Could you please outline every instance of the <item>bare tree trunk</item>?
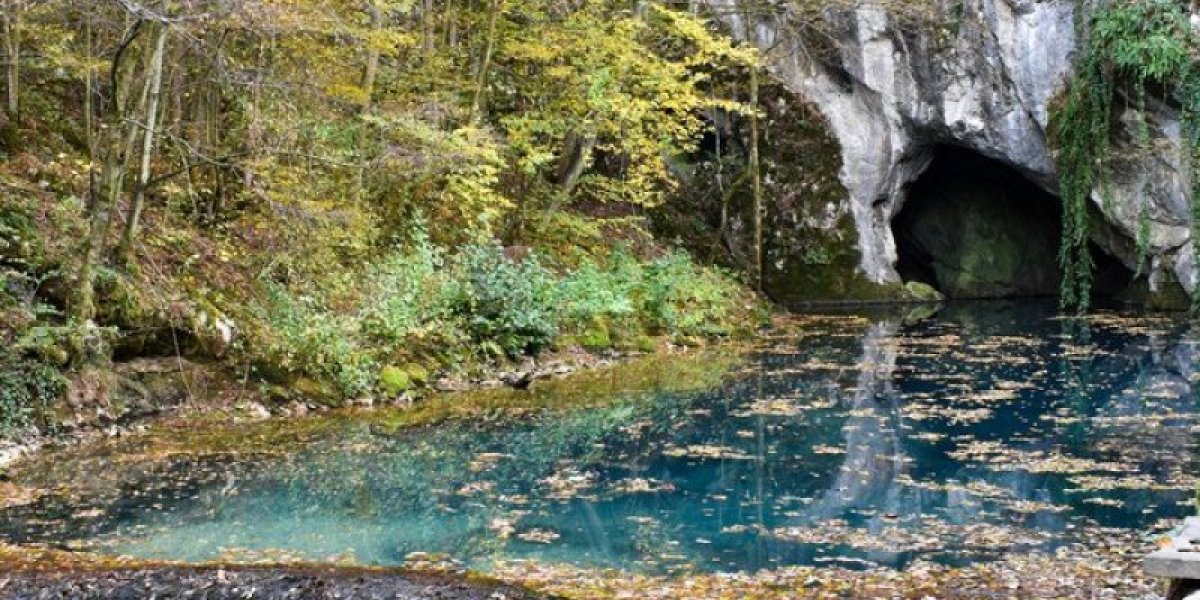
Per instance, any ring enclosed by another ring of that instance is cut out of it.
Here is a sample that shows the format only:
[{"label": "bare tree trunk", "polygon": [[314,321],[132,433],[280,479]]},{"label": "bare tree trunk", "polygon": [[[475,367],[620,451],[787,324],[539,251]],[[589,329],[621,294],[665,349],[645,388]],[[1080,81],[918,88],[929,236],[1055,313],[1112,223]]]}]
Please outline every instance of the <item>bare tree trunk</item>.
[{"label": "bare tree trunk", "polygon": [[[248,111],[249,113],[247,131],[245,139],[245,148],[249,156],[256,156],[262,144],[263,130],[261,120],[261,111],[263,76],[265,68],[265,44],[261,38],[257,43],[256,60],[256,68]],[[254,186],[253,170],[248,168],[243,170],[243,190],[251,190]]]},{"label": "bare tree trunk", "polygon": [[3,27],[7,60],[6,71],[6,84],[7,88],[6,109],[8,115],[11,120],[16,120],[19,112],[20,49],[20,13],[22,8],[18,0],[4,0],[4,8]]},{"label": "bare tree trunk", "polygon": [[[89,230],[85,240],[75,284],[76,288],[71,308],[71,317],[82,328],[95,316],[94,286],[95,272],[102,260],[112,221],[112,214],[123,192],[124,179],[128,166],[128,158],[133,150],[137,129],[126,123],[128,92],[133,80],[132,68],[123,76],[118,76],[122,66],[124,52],[136,39],[141,23],[137,23],[113,57],[111,71],[114,86],[108,108],[108,122],[102,127],[104,163],[97,197],[92,200],[88,216]],[[145,106],[150,92],[150,82],[148,78],[143,86],[142,93],[138,106]]]},{"label": "bare tree trunk", "polygon": [[488,18],[488,29],[486,37],[484,50],[478,71],[476,85],[468,119],[468,123],[475,123],[482,112],[482,100],[487,81],[491,58],[494,49],[498,17],[502,10],[504,0],[492,0]]},{"label": "bare tree trunk", "polygon": [[458,24],[454,7],[453,0],[446,0],[445,16],[447,35],[447,39],[446,43],[448,48],[453,49],[457,49],[459,40]]},{"label": "bare tree trunk", "polygon": [[556,176],[557,189],[550,202],[543,212],[542,221],[543,227],[563,204],[567,203],[585,169],[589,161],[597,140],[595,134],[571,132],[565,141]]},{"label": "bare tree trunk", "polygon": [[[748,172],[751,178],[752,198],[754,250],[754,276],[757,291],[762,292],[764,267],[763,256],[763,227],[760,147],[759,115],[759,64],[753,64],[750,69],[749,98],[751,113],[749,117],[750,133],[750,140]],[[743,19],[745,39],[750,43],[754,32],[754,14],[743,5]]]},{"label": "bare tree trunk", "polygon": [[[360,109],[360,115],[364,117],[368,115],[371,109],[374,90],[380,58],[380,52],[377,44],[371,42],[368,46],[368,54],[362,81],[363,100]],[[365,185],[364,181],[367,168],[367,136],[368,124],[365,119],[360,121],[360,127],[357,142],[357,152],[359,159],[359,168],[357,172],[356,184],[360,197],[363,192]],[[380,9],[372,2],[369,7],[371,28],[372,34],[377,34],[383,29],[383,19]],[[427,25],[432,23],[432,15],[427,13],[425,17]],[[426,41],[432,48],[432,37],[427,37]]]},{"label": "bare tree trunk", "polygon": [[85,77],[84,122],[85,134],[89,163],[88,177],[89,181],[88,209],[96,194],[96,182],[94,165],[97,157],[97,144],[95,126],[95,73],[91,64],[94,52],[93,14],[89,11],[86,16],[85,29],[85,54],[88,64]]},{"label": "bare tree trunk", "polygon": [[433,0],[423,0],[423,48],[428,55],[431,55],[435,49],[435,9]]},{"label": "bare tree trunk", "polygon": [[573,131],[567,138],[562,156],[560,157],[557,175],[557,182],[560,195],[569,196],[573,191],[578,181],[586,167],[596,143],[596,136],[589,134],[579,134]]},{"label": "bare tree trunk", "polygon": [[149,68],[149,93],[144,114],[145,120],[140,169],[123,237],[119,249],[119,255],[123,260],[128,258],[138,233],[139,223],[144,204],[145,188],[149,181],[154,139],[158,121],[165,48],[170,28],[163,24],[156,39],[154,52]]}]

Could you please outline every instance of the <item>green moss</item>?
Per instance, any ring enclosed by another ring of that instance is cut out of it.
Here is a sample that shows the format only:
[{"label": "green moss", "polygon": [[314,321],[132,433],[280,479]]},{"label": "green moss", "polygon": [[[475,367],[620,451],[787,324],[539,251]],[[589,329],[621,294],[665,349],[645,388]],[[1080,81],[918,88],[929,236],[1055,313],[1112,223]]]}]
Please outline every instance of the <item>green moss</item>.
[{"label": "green moss", "polygon": [[421,365],[416,363],[408,363],[403,368],[404,372],[415,386],[425,386],[431,379],[429,371]]},{"label": "green moss", "polygon": [[155,422],[144,435],[101,439],[81,449],[76,447],[47,451],[14,466],[12,478],[35,486],[71,480],[81,486],[104,483],[70,476],[71,472],[106,473],[105,465],[118,457],[125,462],[156,461],[175,456],[277,454],[299,451],[311,441],[345,428],[368,426],[391,431],[452,421],[486,422],[528,418],[533,413],[602,407],[629,400],[631,396],[653,392],[676,393],[713,388],[740,363],[740,353],[732,347],[721,350],[678,356],[652,356],[556,380],[537,383],[531,390],[490,389],[435,396],[409,409],[384,408],[369,412],[340,410],[307,417],[231,423],[229,414],[218,412],[191,413],[178,419]]},{"label": "green moss", "polygon": [[330,383],[307,377],[301,377],[292,382],[290,388],[293,393],[303,398],[312,400],[328,406],[338,406],[344,401],[342,394]]},{"label": "green moss", "polygon": [[431,425],[450,420],[469,420],[473,421],[518,418],[539,411],[563,411],[607,405],[629,395],[653,391],[668,392],[682,392],[709,388],[718,384],[739,361],[739,353],[733,348],[718,351],[700,352],[683,356],[651,356],[602,369],[580,373],[564,379],[541,382],[528,391],[514,390],[506,388],[474,391],[435,397],[410,409],[389,409],[375,412],[367,417],[372,422],[390,429]]},{"label": "green moss", "polygon": [[635,338],[633,342],[633,348],[641,352],[655,352],[658,347],[658,341],[653,337],[645,335],[640,335]]},{"label": "green moss", "polygon": [[904,288],[910,298],[915,301],[920,302],[940,302],[944,300],[944,295],[929,285],[915,281],[905,283]]},{"label": "green moss", "polygon": [[613,347],[613,341],[607,324],[601,320],[598,320],[577,336],[578,343],[586,349],[595,351],[607,349]]},{"label": "green moss", "polygon": [[394,366],[386,366],[381,369],[379,376],[379,385],[383,392],[391,397],[395,397],[409,390],[414,386],[410,376],[406,371]]},{"label": "green moss", "polygon": [[812,106],[805,104],[778,85],[767,87],[763,105],[767,112],[765,126],[768,132],[763,145],[764,179],[768,203],[766,218],[764,289],[774,298],[786,304],[808,301],[887,299],[895,292],[871,283],[859,274],[861,257],[857,247],[857,234],[852,216],[847,212],[848,194],[839,177],[842,161],[841,149],[823,116]]},{"label": "green moss", "polygon": [[[765,114],[761,147],[765,206],[763,287],[769,297],[782,304],[795,307],[813,304],[912,301],[900,284],[875,284],[862,276],[857,230],[849,208],[849,194],[839,179],[842,162],[841,148],[822,114],[775,82],[763,85],[761,107]],[[721,158],[721,186],[717,182],[716,156],[701,157],[689,188],[657,216],[656,223],[666,234],[692,242],[701,256],[713,255],[716,248],[728,249],[716,258],[749,273],[753,247],[752,197],[748,185],[735,189],[729,197],[728,218],[724,239],[716,239],[721,212],[720,196],[711,190],[727,189],[746,163],[736,144],[730,144]],[[748,141],[745,122],[732,117],[722,125]]]}]

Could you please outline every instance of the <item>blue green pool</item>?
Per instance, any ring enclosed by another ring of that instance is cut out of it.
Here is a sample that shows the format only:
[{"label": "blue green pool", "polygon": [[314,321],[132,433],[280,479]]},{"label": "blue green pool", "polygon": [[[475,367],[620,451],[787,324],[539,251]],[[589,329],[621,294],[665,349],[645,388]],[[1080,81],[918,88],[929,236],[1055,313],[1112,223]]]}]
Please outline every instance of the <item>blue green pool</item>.
[{"label": "blue green pool", "polygon": [[[496,561],[533,560],[650,572],[751,571],[789,565],[902,566],[918,558],[958,565],[1014,552],[1049,551],[1118,529],[1152,530],[1194,511],[1197,431],[1197,337],[1183,318],[1105,313],[1083,320],[1057,318],[1050,305],[1030,302],[955,304],[936,314],[831,315],[799,317],[735,362],[713,362],[710,385],[688,390],[667,370],[644,386],[596,386],[576,394],[612,395],[557,404],[548,385],[529,410],[506,408],[420,427],[391,427],[378,417],[340,417],[285,444],[249,452],[153,453],[152,441],[70,449],[54,456],[54,468],[28,467],[13,477],[51,490],[36,503],[0,512],[0,540],[24,543],[39,542],[129,556],[195,561],[296,559],[390,565],[437,554],[485,571]],[[605,377],[622,378],[620,367]]]}]

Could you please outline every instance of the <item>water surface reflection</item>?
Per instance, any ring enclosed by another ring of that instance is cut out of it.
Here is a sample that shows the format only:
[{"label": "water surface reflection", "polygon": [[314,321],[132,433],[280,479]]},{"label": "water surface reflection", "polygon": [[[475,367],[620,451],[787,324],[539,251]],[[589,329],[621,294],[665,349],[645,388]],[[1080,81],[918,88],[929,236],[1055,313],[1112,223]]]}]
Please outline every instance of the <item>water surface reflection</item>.
[{"label": "water surface reflection", "polygon": [[[905,564],[917,557],[954,563],[1071,543],[1110,528],[1141,528],[1189,513],[1194,484],[1196,340],[1182,319],[1102,314],[1085,322],[1057,319],[1046,305],[986,303],[951,306],[935,318],[831,316],[797,318],[796,330],[763,341],[764,347],[715,389],[682,393],[658,387],[569,409],[525,412],[517,418],[453,421],[431,428],[393,429],[371,419],[349,420],[317,430],[300,444],[281,452],[193,456],[113,455],[105,464],[120,485],[104,494],[51,494],[36,504],[0,513],[0,535],[10,541],[62,541],[111,553],[182,560],[284,558],[400,564],[413,552],[444,553],[481,569],[498,559],[533,559],[644,570],[754,570],[790,564]],[[72,476],[69,455],[54,476]]]}]

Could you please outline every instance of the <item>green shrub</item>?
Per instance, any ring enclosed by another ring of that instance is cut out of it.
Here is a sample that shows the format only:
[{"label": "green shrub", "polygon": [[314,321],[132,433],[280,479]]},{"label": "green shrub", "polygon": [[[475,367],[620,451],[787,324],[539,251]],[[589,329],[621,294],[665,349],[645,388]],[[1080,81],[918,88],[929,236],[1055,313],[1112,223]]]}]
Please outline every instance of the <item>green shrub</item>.
[{"label": "green shrub", "polygon": [[0,353],[0,393],[0,434],[22,427],[36,424],[46,426],[51,424],[53,405],[65,391],[67,382],[59,370],[51,364],[15,356],[9,353]]},{"label": "green shrub", "polygon": [[[722,272],[696,265],[685,252],[673,252],[645,264],[623,249],[617,249],[602,264],[585,259],[578,269],[564,277],[558,287],[557,302],[565,327],[575,332],[581,345],[590,348],[607,347],[626,339],[635,347],[647,331],[683,336],[726,335],[737,312],[738,284]],[[597,323],[604,323],[604,332],[598,331]]]},{"label": "green shrub", "polygon": [[646,268],[645,280],[643,284],[642,311],[651,330],[685,336],[715,336],[728,334],[738,295],[737,284],[729,277],[716,269],[699,267],[683,251],[674,251],[650,263]]},{"label": "green shrub", "polygon": [[318,298],[306,295],[295,296],[278,284],[267,284],[268,301],[260,313],[270,332],[264,350],[274,365],[292,373],[313,375],[336,383],[343,394],[350,396],[370,389],[374,386],[376,369],[372,360],[360,353],[353,334],[356,328],[353,320],[329,310]]},{"label": "green shrub", "polygon": [[459,290],[458,312],[464,317],[471,335],[484,349],[514,357],[526,354],[534,354],[547,347],[558,333],[556,314],[553,275],[533,256],[517,261],[506,258],[501,247],[494,246],[468,246],[460,257],[458,266],[464,279]]},{"label": "green shrub", "polygon": [[623,250],[617,250],[610,256],[606,267],[602,267],[592,260],[586,260],[573,272],[565,276],[557,287],[556,299],[562,318],[574,325],[585,325],[595,322],[599,317],[617,321],[635,315],[637,309],[634,300],[644,276],[641,262]]},{"label": "green shrub", "polygon": [[602,259],[585,259],[575,270],[556,275],[533,256],[520,260],[509,259],[498,245],[471,245],[454,254],[429,242],[418,227],[407,247],[390,252],[377,263],[363,267],[359,273],[308,282],[294,290],[278,283],[267,283],[266,300],[257,312],[263,324],[257,350],[271,365],[293,375],[336,383],[342,395],[351,396],[378,390],[393,395],[428,382],[431,374],[413,359],[437,357],[449,365],[470,358],[534,355],[550,346],[565,329],[575,343],[592,350],[620,347],[652,350],[656,345],[649,332],[690,339],[725,334],[736,316],[738,289],[733,280],[720,272],[696,265],[685,253],[673,253],[647,263],[621,249]]},{"label": "green shrub", "polygon": [[430,343],[452,344],[457,342],[454,333],[459,327],[451,322],[454,317],[454,302],[459,293],[455,274],[448,270],[443,250],[433,245],[422,228],[417,227],[412,235],[413,241],[409,250],[398,249],[384,258],[379,264],[369,267],[366,274],[364,306],[360,313],[362,333],[377,343],[393,345],[411,341],[415,338],[428,339]]}]

